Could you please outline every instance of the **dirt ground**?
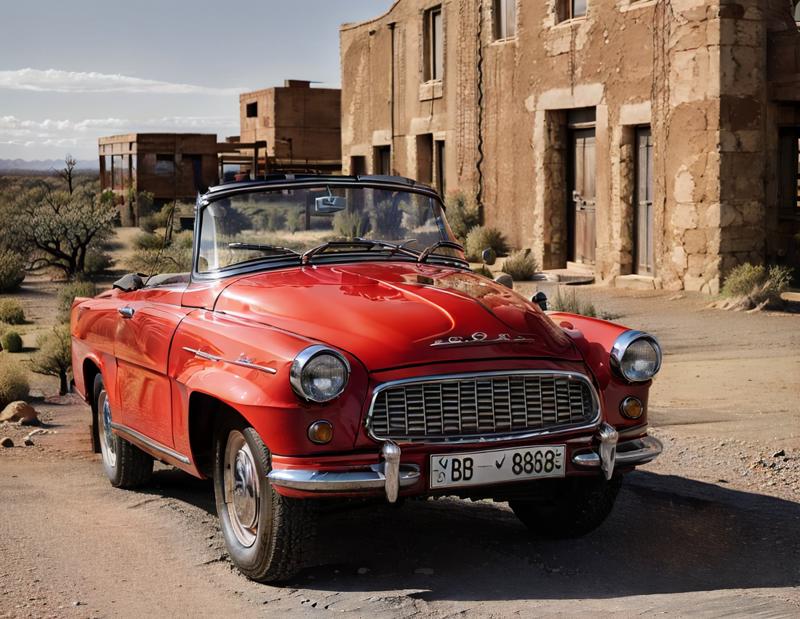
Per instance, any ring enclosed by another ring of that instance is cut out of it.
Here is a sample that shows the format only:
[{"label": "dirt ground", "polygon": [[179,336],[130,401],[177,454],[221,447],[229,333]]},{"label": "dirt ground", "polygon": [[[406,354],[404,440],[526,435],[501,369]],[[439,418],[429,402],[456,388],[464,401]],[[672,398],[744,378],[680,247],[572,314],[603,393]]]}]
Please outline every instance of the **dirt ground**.
[{"label": "dirt ground", "polygon": [[[151,488],[137,493],[112,489],[104,477],[97,456],[89,452],[87,409],[72,397],[36,400],[46,433],[34,436],[35,446],[0,449],[0,617],[206,616],[308,614],[386,617],[476,615],[495,616],[601,613],[719,616],[799,616],[800,607],[800,315],[774,313],[746,314],[706,310],[706,297],[659,292],[625,292],[589,287],[578,292],[628,326],[654,331],[665,349],[664,367],[653,388],[649,415],[653,433],[665,440],[665,452],[659,460],[628,476],[614,511],[604,527],[581,540],[556,542],[531,539],[505,504],[448,499],[408,502],[401,507],[369,506],[325,514],[312,563],[289,586],[277,587],[255,584],[238,575],[227,560],[214,509],[211,485],[164,466],[158,469]],[[19,440],[31,429],[0,425],[0,434]],[[22,296],[32,311],[39,298],[36,287]],[[54,384],[45,378],[36,385],[44,393],[54,393]]]}]

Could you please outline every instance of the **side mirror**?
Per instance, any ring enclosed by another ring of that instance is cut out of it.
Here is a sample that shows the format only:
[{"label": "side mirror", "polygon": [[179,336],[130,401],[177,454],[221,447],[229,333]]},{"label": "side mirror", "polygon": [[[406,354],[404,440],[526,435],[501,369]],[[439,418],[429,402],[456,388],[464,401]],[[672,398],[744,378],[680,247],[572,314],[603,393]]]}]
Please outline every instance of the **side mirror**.
[{"label": "side mirror", "polygon": [[481,256],[482,256],[482,260],[486,265],[490,266],[495,264],[497,256],[494,250],[489,248],[483,250]]},{"label": "side mirror", "polygon": [[315,198],[315,213],[322,214],[326,214],[333,213],[345,210],[347,206],[347,204],[345,197],[329,195]]},{"label": "side mirror", "polygon": [[548,307],[548,302],[547,297],[544,292],[538,291],[532,298],[532,302],[537,304],[541,309],[543,311],[547,311]]},{"label": "side mirror", "polygon": [[512,290],[514,286],[513,279],[509,274],[502,273],[496,277],[494,281]]}]

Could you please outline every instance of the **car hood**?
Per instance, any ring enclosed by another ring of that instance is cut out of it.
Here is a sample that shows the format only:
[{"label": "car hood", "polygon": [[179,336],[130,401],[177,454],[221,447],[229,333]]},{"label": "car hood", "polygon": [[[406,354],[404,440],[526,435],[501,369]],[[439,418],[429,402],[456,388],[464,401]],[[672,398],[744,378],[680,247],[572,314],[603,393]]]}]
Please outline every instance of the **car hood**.
[{"label": "car hood", "polygon": [[455,360],[537,357],[580,360],[580,355],[569,337],[536,306],[508,288],[473,273],[449,268],[400,262],[323,265],[260,273],[240,278],[222,291],[215,305],[215,311],[231,313],[320,341],[349,352],[362,361],[371,372],[395,367]]}]

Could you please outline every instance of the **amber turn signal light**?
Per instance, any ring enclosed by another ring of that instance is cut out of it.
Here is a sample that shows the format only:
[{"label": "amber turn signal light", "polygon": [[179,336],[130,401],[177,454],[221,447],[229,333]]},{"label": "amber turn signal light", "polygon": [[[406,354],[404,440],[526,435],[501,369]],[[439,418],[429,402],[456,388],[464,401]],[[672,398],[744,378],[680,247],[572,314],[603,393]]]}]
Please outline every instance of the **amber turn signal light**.
[{"label": "amber turn signal light", "polygon": [[311,442],[318,444],[327,444],[333,439],[333,426],[328,420],[320,420],[311,424],[308,429],[308,437]]},{"label": "amber turn signal light", "polygon": [[631,419],[639,419],[642,415],[644,411],[643,403],[637,398],[630,396],[622,400],[620,407],[620,411],[624,417]]}]

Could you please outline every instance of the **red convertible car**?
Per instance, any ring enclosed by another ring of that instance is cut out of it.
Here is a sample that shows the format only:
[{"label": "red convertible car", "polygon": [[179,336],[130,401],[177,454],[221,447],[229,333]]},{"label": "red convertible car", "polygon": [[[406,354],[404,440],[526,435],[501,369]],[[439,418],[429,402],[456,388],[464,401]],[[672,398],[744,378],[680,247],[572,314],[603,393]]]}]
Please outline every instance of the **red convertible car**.
[{"label": "red convertible car", "polygon": [[213,481],[221,527],[232,562],[248,577],[264,582],[288,579],[303,565],[304,550],[313,533],[319,499],[375,498],[395,502],[402,498],[446,495],[503,500],[535,535],[581,536],[600,525],[611,510],[625,472],[658,456],[662,444],[647,435],[646,414],[650,382],[661,366],[661,350],[653,336],[601,320],[547,311],[507,287],[472,272],[448,225],[439,195],[429,188],[398,177],[285,176],[213,187],[197,201],[192,272],[124,277],[111,290],[91,299],[76,299],[71,312],[75,387],[91,406],[95,446],[112,485],[128,489],[148,483],[156,459]]}]

